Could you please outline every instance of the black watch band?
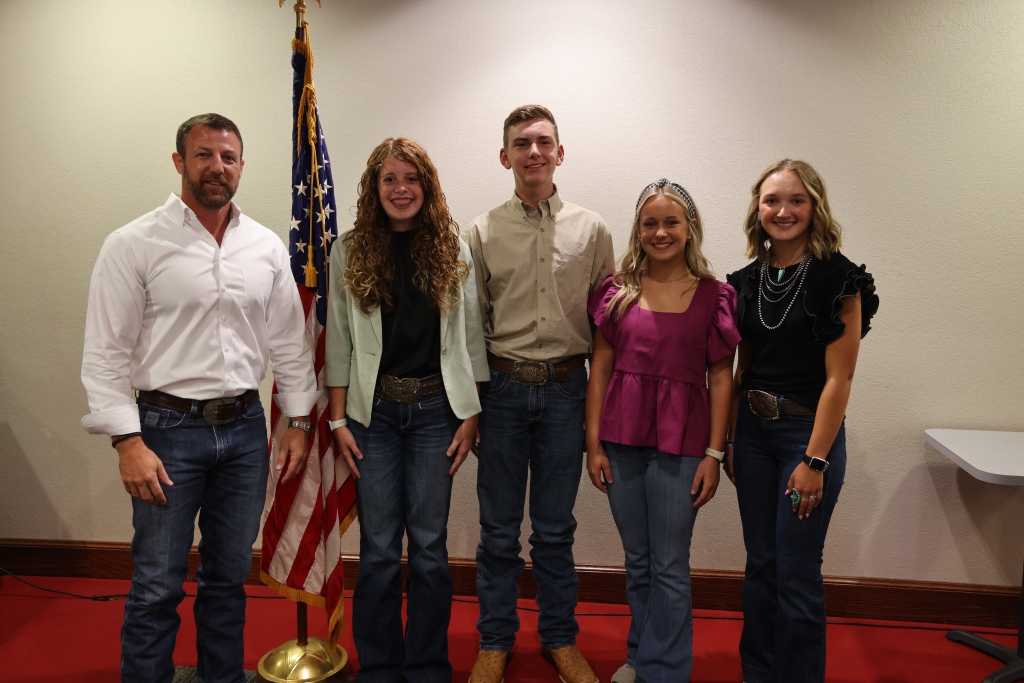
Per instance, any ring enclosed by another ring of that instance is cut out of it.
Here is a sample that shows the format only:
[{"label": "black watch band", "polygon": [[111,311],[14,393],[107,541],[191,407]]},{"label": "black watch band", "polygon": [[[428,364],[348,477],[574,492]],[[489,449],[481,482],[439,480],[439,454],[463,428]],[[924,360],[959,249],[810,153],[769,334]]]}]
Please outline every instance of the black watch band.
[{"label": "black watch band", "polygon": [[809,468],[817,472],[823,472],[827,470],[829,466],[829,462],[825,459],[810,456],[805,454],[802,460]]}]

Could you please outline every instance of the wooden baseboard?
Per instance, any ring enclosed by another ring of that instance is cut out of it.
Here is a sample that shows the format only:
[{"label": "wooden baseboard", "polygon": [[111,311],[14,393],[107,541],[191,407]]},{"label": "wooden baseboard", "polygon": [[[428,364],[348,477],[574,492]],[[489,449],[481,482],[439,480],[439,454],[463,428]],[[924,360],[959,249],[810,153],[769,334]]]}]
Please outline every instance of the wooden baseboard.
[{"label": "wooden baseboard", "polygon": [[[826,576],[825,580],[828,614],[832,617],[859,618],[942,623],[1015,629],[1018,624],[1020,589],[1013,587],[849,577]],[[0,567],[18,575],[53,576],[130,579],[133,570],[128,543],[17,539],[0,539]],[[739,611],[742,607],[742,571],[694,570],[691,575],[694,608]],[[625,571],[623,567],[579,566],[579,600],[584,602],[625,603]],[[476,595],[476,562],[471,559],[452,558],[449,563],[456,595]],[[537,594],[531,568],[528,562],[519,584],[522,597],[531,598]],[[344,561],[346,587],[354,587],[358,564],[357,556],[345,556]],[[259,551],[255,551],[248,583],[259,584]],[[194,547],[189,559],[189,580],[193,580],[199,557]]]}]

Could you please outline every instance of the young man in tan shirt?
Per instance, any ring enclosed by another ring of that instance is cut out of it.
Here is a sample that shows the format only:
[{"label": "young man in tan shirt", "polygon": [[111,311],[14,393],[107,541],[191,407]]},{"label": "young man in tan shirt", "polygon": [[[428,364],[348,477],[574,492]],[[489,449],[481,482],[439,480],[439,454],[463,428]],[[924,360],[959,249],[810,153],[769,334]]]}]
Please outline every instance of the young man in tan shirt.
[{"label": "young man in tan shirt", "polygon": [[490,382],[482,387],[478,484],[482,538],[477,551],[481,649],[470,677],[471,683],[500,683],[519,629],[516,601],[519,595],[516,581],[525,566],[519,541],[529,471],[530,479],[531,556],[540,612],[538,626],[543,656],[554,665],[565,683],[595,683],[598,679],[574,643],[579,629],[574,613],[578,583],[572,551],[576,521],[572,514],[582,470],[584,443],[584,407],[587,378],[585,360],[591,349],[591,328],[587,312],[587,297],[615,269],[611,236],[603,220],[596,212],[561,201],[552,177],[565,156],[553,115],[544,106],[528,105],[515,109],[505,121],[500,162],[515,175],[515,193],[509,201],[474,220],[465,234],[473,255],[490,369]]}]

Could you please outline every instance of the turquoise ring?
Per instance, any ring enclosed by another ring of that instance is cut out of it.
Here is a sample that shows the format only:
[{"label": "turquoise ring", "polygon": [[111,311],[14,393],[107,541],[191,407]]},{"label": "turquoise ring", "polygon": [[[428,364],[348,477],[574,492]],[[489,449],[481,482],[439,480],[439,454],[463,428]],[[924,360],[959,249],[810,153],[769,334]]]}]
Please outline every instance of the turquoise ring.
[{"label": "turquoise ring", "polygon": [[801,500],[801,495],[797,489],[793,489],[790,496],[793,505],[799,504]]}]

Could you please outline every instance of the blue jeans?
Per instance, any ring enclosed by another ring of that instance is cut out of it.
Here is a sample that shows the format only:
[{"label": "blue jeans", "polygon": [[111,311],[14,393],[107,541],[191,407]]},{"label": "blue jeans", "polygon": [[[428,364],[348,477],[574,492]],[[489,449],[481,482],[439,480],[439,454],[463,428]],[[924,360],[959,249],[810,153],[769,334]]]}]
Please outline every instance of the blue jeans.
[{"label": "blue jeans", "polygon": [[686,457],[659,452],[655,447],[639,447],[603,442],[611,467],[613,483],[608,484],[608,498],[625,553],[627,599],[632,616],[627,641],[627,663],[635,669],[638,681],[649,683],[687,682],[692,669],[692,613],[689,557],[692,532],[697,513],[690,490],[701,458]]},{"label": "blue jeans", "polygon": [[174,675],[173,652],[180,619],[176,609],[186,593],[182,586],[188,570],[188,557],[194,538],[194,525],[197,512],[202,536],[199,546],[201,561],[197,574],[197,597],[194,604],[199,679],[207,683],[240,683],[244,680],[243,667],[246,594],[242,586],[251,571],[252,547],[258,534],[269,468],[268,441],[263,407],[257,399],[235,422],[211,427],[194,410],[184,413],[139,401],[143,442],[160,457],[173,486],[162,486],[167,503],[153,506],[132,498],[134,534],[131,555],[135,568],[122,626],[121,680],[125,683],[170,683]]},{"label": "blue jeans", "polygon": [[566,380],[534,388],[514,383],[509,374],[490,368],[490,383],[481,389],[482,410],[479,425],[481,437],[477,487],[480,508],[481,540],[477,550],[480,648],[484,650],[511,651],[520,624],[515,605],[519,595],[517,579],[525,567],[520,541],[528,474],[530,481],[531,557],[537,588],[536,601],[540,610],[538,628],[542,647],[550,650],[574,644],[579,628],[574,614],[578,581],[572,551],[576,522],[573,511],[582,471],[584,441],[583,422],[587,373],[584,368],[569,374]]},{"label": "blue jeans", "polygon": [[[452,412],[445,391],[439,391],[419,403],[399,404],[375,397],[369,427],[350,420],[349,425],[364,459],[357,462],[362,478],[355,480],[360,528],[360,564],[354,593],[352,631],[360,662],[359,680],[365,682],[398,683],[404,679],[413,683],[449,682],[453,671],[448,658],[447,636],[453,592],[446,545],[452,478],[447,472],[455,459],[445,455],[461,422]],[[408,538],[407,625],[403,634],[401,561],[405,533]]]},{"label": "blue jeans", "polygon": [[829,469],[824,473],[822,496],[818,507],[806,519],[799,521],[785,492],[789,478],[805,453],[813,427],[813,416],[783,417],[775,421],[760,419],[751,412],[746,399],[741,399],[735,438],[734,460],[737,494],[747,555],[743,593],[744,624],[739,647],[746,683],[821,683],[825,676],[826,610],[821,564],[827,529],[844,481],[846,463],[845,426],[841,426],[829,453]]}]

